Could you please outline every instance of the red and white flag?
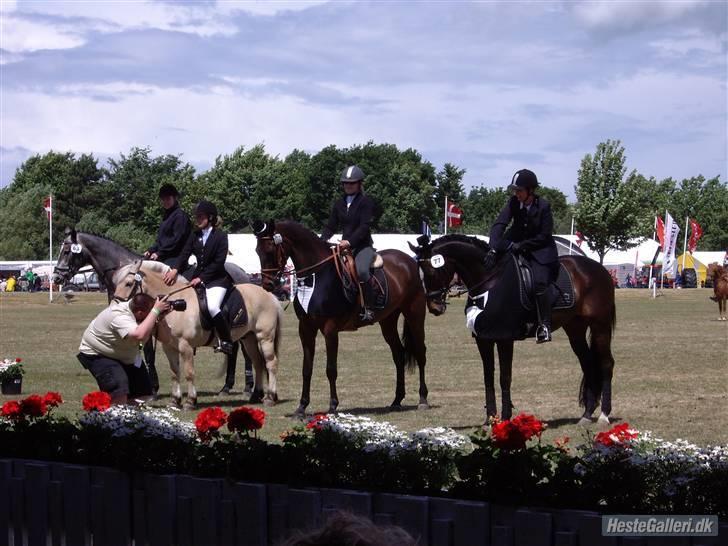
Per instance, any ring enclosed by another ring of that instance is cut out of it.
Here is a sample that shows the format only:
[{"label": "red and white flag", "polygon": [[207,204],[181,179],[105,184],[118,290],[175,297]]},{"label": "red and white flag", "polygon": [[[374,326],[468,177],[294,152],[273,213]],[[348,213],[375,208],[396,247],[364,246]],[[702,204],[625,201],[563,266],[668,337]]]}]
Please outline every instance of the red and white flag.
[{"label": "red and white flag", "polygon": [[658,216],[656,219],[656,231],[657,237],[660,243],[660,246],[664,248],[665,246],[665,226],[662,218]]},{"label": "red and white flag", "polygon": [[49,196],[44,199],[44,203],[43,203],[45,211],[46,211],[48,220],[50,221],[52,217],[52,198],[53,197]]},{"label": "red and white flag", "polygon": [[581,232],[577,230],[575,233],[576,237],[576,244],[578,247],[582,247],[581,246],[584,241],[584,237],[582,233]]},{"label": "red and white flag", "polygon": [[691,254],[695,251],[698,241],[701,237],[703,233],[701,226],[694,219],[690,219],[689,224],[690,222],[691,233],[690,238],[688,244],[688,249]]},{"label": "red and white flag", "polygon": [[456,227],[462,225],[463,217],[463,210],[451,202],[447,206],[447,223],[448,227]]}]

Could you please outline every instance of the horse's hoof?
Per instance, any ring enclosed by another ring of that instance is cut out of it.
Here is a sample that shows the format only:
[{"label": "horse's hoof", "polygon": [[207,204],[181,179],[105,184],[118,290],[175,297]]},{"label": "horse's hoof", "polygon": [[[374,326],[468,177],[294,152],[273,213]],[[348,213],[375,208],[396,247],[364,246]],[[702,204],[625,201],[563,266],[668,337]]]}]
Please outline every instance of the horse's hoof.
[{"label": "horse's hoof", "polygon": [[395,401],[390,404],[389,409],[391,411],[400,411],[402,410],[402,406],[400,402]]},{"label": "horse's hoof", "polygon": [[600,427],[607,428],[610,424],[610,422],[608,416],[603,413],[601,413],[597,421],[597,425]]},{"label": "horse's hoof", "polygon": [[586,417],[582,417],[577,424],[578,424],[578,426],[586,427],[591,425],[592,423],[591,419]]},{"label": "horse's hoof", "polygon": [[299,406],[299,408],[293,413],[292,418],[300,420],[304,420],[306,416],[306,408],[303,406]]},{"label": "horse's hoof", "polygon": [[249,403],[253,404],[254,403],[259,403],[263,401],[264,397],[262,391],[257,391],[252,393],[249,399]]},{"label": "horse's hoof", "polygon": [[181,409],[182,407],[182,398],[180,397],[173,397],[173,404],[176,408]]},{"label": "horse's hoof", "polygon": [[430,405],[426,402],[421,402],[420,404],[419,402],[417,409],[420,410],[426,410],[430,409]]},{"label": "horse's hoof", "polygon": [[187,399],[189,400],[185,400],[185,401],[182,406],[182,409],[188,411],[197,409],[196,408],[196,401]]},{"label": "horse's hoof", "polygon": [[219,391],[218,395],[227,395],[227,396],[231,395],[231,388],[227,386],[225,386]]},{"label": "horse's hoof", "polygon": [[271,398],[267,397],[263,400],[263,402],[264,406],[268,407],[272,407],[276,405],[276,401]]}]

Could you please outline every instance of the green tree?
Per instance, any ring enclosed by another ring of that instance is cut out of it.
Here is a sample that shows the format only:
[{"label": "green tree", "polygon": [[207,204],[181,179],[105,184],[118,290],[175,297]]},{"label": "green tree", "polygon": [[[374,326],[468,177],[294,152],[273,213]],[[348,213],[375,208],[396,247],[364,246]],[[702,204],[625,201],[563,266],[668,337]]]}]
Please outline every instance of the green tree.
[{"label": "green tree", "polygon": [[103,202],[102,187],[102,172],[93,156],[84,154],[79,156],[69,152],[59,153],[51,151],[45,154],[32,156],[19,167],[11,184],[0,191],[0,215],[4,220],[4,234],[0,243],[0,258],[9,260],[48,259],[48,225],[42,202],[48,195],[53,194],[53,243],[60,241],[65,226],[75,225],[88,210],[101,207]]},{"label": "green tree", "polygon": [[491,227],[503,207],[509,199],[509,195],[505,189],[501,188],[487,188],[483,186],[479,186],[471,189],[467,198],[463,203],[464,217],[464,222],[463,229],[468,233],[474,233],[486,235],[490,232]]},{"label": "green tree", "polygon": [[537,189],[537,194],[544,197],[550,204],[554,222],[554,226],[553,230],[554,234],[566,234],[570,233],[571,227],[571,221],[573,213],[573,208],[567,202],[566,196],[560,189],[542,186]]},{"label": "green tree", "polygon": [[436,175],[436,184],[435,201],[439,210],[444,210],[445,195],[448,200],[454,202],[460,206],[464,203],[465,197],[465,193],[462,182],[463,177],[467,169],[461,169],[450,163],[445,163],[442,169]]},{"label": "green tree", "polygon": [[577,204],[575,208],[576,225],[592,248],[599,256],[602,264],[605,255],[609,249],[625,249],[631,246],[630,241],[639,236],[642,229],[636,191],[634,184],[625,182],[624,177],[626,172],[624,148],[619,141],[608,140],[599,144],[594,155],[588,154],[582,160],[576,187]]}]

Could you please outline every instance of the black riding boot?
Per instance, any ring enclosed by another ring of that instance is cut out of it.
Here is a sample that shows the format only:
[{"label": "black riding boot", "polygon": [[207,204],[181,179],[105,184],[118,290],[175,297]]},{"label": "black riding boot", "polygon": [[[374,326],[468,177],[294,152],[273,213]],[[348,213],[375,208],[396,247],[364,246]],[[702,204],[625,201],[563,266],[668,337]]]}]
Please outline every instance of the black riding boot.
[{"label": "black riding boot", "polygon": [[549,290],[547,290],[542,293],[536,295],[536,301],[538,309],[539,319],[539,325],[537,331],[537,343],[542,343],[552,341],[551,330],[552,330],[551,319],[552,312],[551,307],[551,298]]},{"label": "black riding boot", "polygon": [[213,319],[213,323],[218,336],[218,345],[214,349],[215,352],[222,352],[229,355],[232,354],[233,348],[233,344],[231,338],[230,329],[224,314],[220,311]]},{"label": "black riding boot", "polygon": [[372,297],[370,293],[372,289],[367,283],[360,283],[360,288],[362,292],[363,300],[363,306],[360,312],[360,319],[364,322],[371,322],[374,318],[374,314],[370,307],[368,300]]}]

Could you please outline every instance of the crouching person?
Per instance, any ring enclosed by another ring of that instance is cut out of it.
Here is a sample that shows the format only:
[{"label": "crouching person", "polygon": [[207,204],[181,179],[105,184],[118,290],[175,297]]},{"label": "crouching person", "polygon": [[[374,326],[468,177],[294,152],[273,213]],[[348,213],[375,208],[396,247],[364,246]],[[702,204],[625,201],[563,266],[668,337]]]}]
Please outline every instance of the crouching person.
[{"label": "crouching person", "polygon": [[129,399],[150,399],[152,392],[150,377],[142,358],[142,348],[144,343],[151,335],[157,322],[163,314],[169,311],[171,305],[166,301],[158,301],[146,294],[138,294],[127,302],[113,302],[94,319],[84,332],[77,357],[81,363],[95,378],[101,391],[107,392],[112,398],[112,404],[126,404]]}]

